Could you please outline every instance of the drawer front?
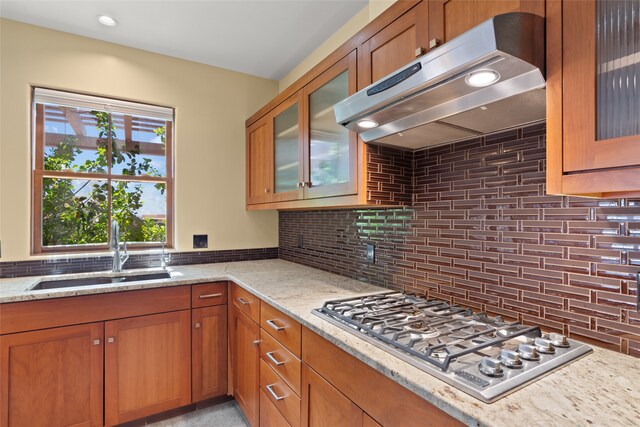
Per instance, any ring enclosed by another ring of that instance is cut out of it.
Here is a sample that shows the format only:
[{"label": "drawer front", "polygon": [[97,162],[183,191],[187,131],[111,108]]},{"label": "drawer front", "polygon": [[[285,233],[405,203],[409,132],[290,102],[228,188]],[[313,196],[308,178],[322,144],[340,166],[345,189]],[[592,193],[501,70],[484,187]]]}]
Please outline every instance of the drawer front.
[{"label": "drawer front", "polygon": [[237,285],[232,285],[232,300],[235,307],[254,321],[254,322],[259,323],[260,319],[260,299]]},{"label": "drawer front", "polygon": [[227,282],[217,282],[213,283],[208,283],[193,285],[192,288],[192,308],[198,308],[202,307],[226,304],[227,302]]},{"label": "drawer front", "polygon": [[280,412],[292,427],[299,427],[300,423],[300,408],[301,400],[293,391],[265,362],[261,360],[260,365],[260,385],[262,390],[268,398]]},{"label": "drawer front", "polygon": [[275,406],[269,399],[263,390],[260,390],[260,427],[291,427],[284,417]]},{"label": "drawer front", "polygon": [[261,357],[269,367],[273,369],[292,389],[299,397],[300,395],[301,361],[283,346],[267,333],[261,329],[261,338],[260,347]]},{"label": "drawer front", "polygon": [[261,308],[260,321],[261,327],[279,342],[283,345],[297,357],[301,358],[301,324],[265,303],[263,303]]}]

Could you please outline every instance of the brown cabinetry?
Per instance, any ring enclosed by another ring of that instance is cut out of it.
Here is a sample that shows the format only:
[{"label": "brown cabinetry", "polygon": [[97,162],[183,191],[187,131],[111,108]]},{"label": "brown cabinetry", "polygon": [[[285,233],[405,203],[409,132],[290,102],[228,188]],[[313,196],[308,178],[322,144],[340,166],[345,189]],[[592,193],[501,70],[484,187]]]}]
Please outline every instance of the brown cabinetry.
[{"label": "brown cabinetry", "polygon": [[618,0],[606,1],[570,1],[548,0],[547,8],[547,192],[554,194],[584,195],[614,197],[637,194],[640,190],[640,105],[636,85],[631,77],[640,70],[637,45],[628,41],[640,38],[640,30],[632,21],[640,12],[639,2]]},{"label": "brown cabinetry", "polygon": [[[259,422],[259,357],[260,327],[254,320],[240,310],[235,303],[232,312],[233,335],[232,344],[233,382],[233,394],[239,406],[252,426],[257,426]],[[235,285],[233,289],[239,289]]]},{"label": "brown cabinetry", "polygon": [[103,421],[103,322],[95,323],[0,336],[0,426],[60,427],[73,425],[84,426],[101,426]]},{"label": "brown cabinetry", "polygon": [[144,316],[105,322],[105,415],[106,425],[114,425],[188,404],[191,400],[190,325],[190,310],[184,310],[175,312]]},{"label": "brown cabinetry", "polygon": [[323,378],[306,365],[304,365],[302,373],[303,400],[302,409],[302,427],[350,427],[363,426],[363,411],[359,407]]},{"label": "brown cabinetry", "polygon": [[431,47],[447,42],[472,28],[496,15],[513,12],[524,12],[533,13],[545,17],[545,0],[429,0],[428,11],[429,18],[428,23],[429,42]]},{"label": "brown cabinetry", "polygon": [[356,55],[355,49],[290,97],[284,100],[259,120],[247,127],[247,206],[253,209],[266,209],[310,206],[316,203],[310,199],[355,195],[358,191],[358,171],[357,135],[336,124],[332,106],[357,90]]},{"label": "brown cabinetry", "polygon": [[428,21],[428,1],[423,1],[390,24],[358,47],[358,88],[362,89],[391,73],[396,71],[427,51],[428,41]]},{"label": "brown cabinetry", "polygon": [[192,398],[194,402],[225,395],[227,391],[227,305],[222,305],[192,309]]},{"label": "brown cabinetry", "polygon": [[[182,286],[3,304],[0,309],[0,427],[19,426],[90,426],[113,425],[151,415],[201,400],[227,393],[227,282],[219,282]],[[255,317],[259,319],[259,304]],[[196,309],[190,310],[191,302]]]}]

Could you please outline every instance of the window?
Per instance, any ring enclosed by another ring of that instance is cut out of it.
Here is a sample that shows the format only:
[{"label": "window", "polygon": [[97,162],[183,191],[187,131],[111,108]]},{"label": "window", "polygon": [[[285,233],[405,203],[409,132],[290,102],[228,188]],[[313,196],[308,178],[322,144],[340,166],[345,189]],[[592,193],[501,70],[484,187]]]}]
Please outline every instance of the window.
[{"label": "window", "polygon": [[107,249],[111,219],[117,220],[120,226],[120,237],[130,248],[156,246],[164,242],[170,246],[172,242],[172,145],[173,109],[39,88],[33,90],[34,147],[33,168],[33,252],[38,253],[96,249]]}]

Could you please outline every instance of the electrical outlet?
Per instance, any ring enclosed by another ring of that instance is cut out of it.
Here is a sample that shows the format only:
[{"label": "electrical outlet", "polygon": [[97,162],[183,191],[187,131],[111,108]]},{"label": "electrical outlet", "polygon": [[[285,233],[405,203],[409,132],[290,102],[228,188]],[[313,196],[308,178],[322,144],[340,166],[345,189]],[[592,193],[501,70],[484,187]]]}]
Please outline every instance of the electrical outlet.
[{"label": "electrical outlet", "polygon": [[367,262],[371,263],[375,263],[375,248],[374,244],[370,243],[366,244],[366,258]]},{"label": "electrical outlet", "polygon": [[303,234],[299,234],[298,239],[298,248],[303,249],[304,247],[304,238]]},{"label": "electrical outlet", "polygon": [[206,235],[193,235],[193,248],[208,248],[208,235],[204,234]]}]

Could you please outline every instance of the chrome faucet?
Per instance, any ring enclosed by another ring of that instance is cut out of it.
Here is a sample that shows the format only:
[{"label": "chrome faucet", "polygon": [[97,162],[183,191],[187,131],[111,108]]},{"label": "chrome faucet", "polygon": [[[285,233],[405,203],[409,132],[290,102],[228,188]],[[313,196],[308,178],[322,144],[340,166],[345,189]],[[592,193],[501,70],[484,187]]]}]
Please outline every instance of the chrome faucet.
[{"label": "chrome faucet", "polygon": [[123,244],[123,254],[120,253],[120,245],[119,240],[120,236],[119,229],[119,225],[116,220],[113,220],[111,224],[111,233],[109,243],[109,249],[114,251],[113,258],[113,263],[112,272],[122,272],[123,266],[128,259],[129,255],[127,251],[126,240]]}]

